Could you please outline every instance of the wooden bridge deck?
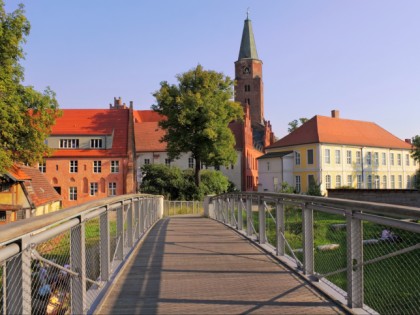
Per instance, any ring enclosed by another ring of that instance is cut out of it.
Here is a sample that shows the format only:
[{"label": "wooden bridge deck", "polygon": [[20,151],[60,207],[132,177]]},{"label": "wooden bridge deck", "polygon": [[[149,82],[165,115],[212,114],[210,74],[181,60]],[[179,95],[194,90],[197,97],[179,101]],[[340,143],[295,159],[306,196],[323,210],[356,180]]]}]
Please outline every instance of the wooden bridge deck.
[{"label": "wooden bridge deck", "polygon": [[111,288],[97,312],[99,314],[270,314],[340,314],[344,311],[314,290],[306,283],[250,242],[223,225],[212,220],[200,217],[171,217],[162,220],[154,227],[140,247],[136,249],[131,258],[126,264],[115,284]]}]

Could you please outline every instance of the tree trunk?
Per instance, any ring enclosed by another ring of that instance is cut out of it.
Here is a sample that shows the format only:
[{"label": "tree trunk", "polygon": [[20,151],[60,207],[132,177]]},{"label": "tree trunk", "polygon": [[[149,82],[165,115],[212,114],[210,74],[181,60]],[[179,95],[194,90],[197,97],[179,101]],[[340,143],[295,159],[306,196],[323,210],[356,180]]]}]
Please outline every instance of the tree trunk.
[{"label": "tree trunk", "polygon": [[195,159],[195,169],[194,178],[196,187],[199,187],[200,183],[200,175],[201,165],[201,161],[199,159]]}]

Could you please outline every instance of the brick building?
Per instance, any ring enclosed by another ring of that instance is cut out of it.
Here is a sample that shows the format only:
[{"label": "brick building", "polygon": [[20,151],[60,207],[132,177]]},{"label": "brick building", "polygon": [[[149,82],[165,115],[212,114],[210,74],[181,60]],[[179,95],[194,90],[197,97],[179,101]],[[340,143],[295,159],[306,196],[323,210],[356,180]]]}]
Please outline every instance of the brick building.
[{"label": "brick building", "polygon": [[63,206],[66,207],[105,197],[136,192],[134,138],[133,111],[132,104],[128,107],[118,99],[114,99],[114,104],[110,104],[110,109],[105,110],[95,109],[62,109],[63,116],[58,118],[47,141],[48,145],[53,151],[52,155],[46,158],[44,164],[38,166],[56,190],[63,198]]}]

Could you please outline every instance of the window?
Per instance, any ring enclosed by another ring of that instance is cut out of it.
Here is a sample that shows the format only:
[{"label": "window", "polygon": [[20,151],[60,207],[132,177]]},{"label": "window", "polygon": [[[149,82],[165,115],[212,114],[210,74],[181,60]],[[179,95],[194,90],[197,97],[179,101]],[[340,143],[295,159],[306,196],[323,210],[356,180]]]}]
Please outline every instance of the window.
[{"label": "window", "polygon": [[368,189],[372,189],[372,177],[373,176],[369,175],[367,177],[367,187]]},{"label": "window", "polygon": [[244,88],[245,88],[245,92],[249,92],[250,90],[250,85],[245,85]]},{"label": "window", "polygon": [[362,183],[363,183],[362,179],[362,175],[357,175],[357,188],[360,189],[362,188]]},{"label": "window", "polygon": [[394,153],[390,153],[390,165],[394,165]]},{"label": "window", "polygon": [[402,175],[398,175],[398,188],[401,189],[402,189]]},{"label": "window", "polygon": [[331,177],[330,175],[326,175],[325,179],[327,180],[325,180],[326,184],[326,189],[332,188],[331,187]]},{"label": "window", "polygon": [[307,150],[307,164],[311,165],[312,163],[313,165],[313,151],[314,150],[311,149]]},{"label": "window", "polygon": [[360,165],[361,163],[361,153],[360,151],[356,151],[356,164]]},{"label": "window", "polygon": [[309,187],[316,185],[315,179],[314,175],[308,175],[308,183]]},{"label": "window", "polygon": [[273,179],[273,183],[274,191],[277,191],[278,190],[278,186],[279,182],[277,177],[274,177]]},{"label": "window", "polygon": [[116,196],[116,183],[114,182],[110,182],[108,185],[108,195],[111,196]]},{"label": "window", "polygon": [[371,152],[367,152],[366,160],[367,164],[367,165],[371,165],[372,163],[372,154]]},{"label": "window", "polygon": [[59,146],[61,148],[79,148],[79,139],[60,139]]},{"label": "window", "polygon": [[375,175],[374,180],[374,187],[375,189],[379,189],[380,187],[380,177],[377,175]]},{"label": "window", "polygon": [[374,165],[378,166],[379,164],[379,154],[378,152],[374,152]]},{"label": "window", "polygon": [[410,164],[410,158],[409,154],[406,154],[406,166],[409,166]]},{"label": "window", "polygon": [[69,187],[69,200],[74,201],[78,200],[77,199],[77,187]]},{"label": "window", "polygon": [[407,188],[408,190],[411,186],[411,179],[410,175],[407,175],[406,189]]},{"label": "window", "polygon": [[97,194],[98,190],[98,183],[96,182],[91,182],[90,185],[90,196],[93,196]]},{"label": "window", "polygon": [[188,168],[194,168],[194,158],[190,157],[189,156],[188,163]]},{"label": "window", "polygon": [[381,154],[382,158],[382,165],[386,165],[387,164],[386,161],[387,160],[386,157],[386,153],[384,152]]},{"label": "window", "polygon": [[170,166],[171,162],[171,160],[167,158],[165,160],[165,164],[166,166]]},{"label": "window", "polygon": [[2,222],[6,221],[7,218],[6,211],[0,211],[0,222]]},{"label": "window", "polygon": [[251,105],[250,104],[250,99],[248,98],[245,99],[245,104]]},{"label": "window", "polygon": [[101,165],[102,167],[101,161],[94,161],[93,164],[93,172],[96,173],[101,173]]},{"label": "window", "polygon": [[70,163],[70,173],[77,173],[78,171],[78,161],[76,160],[71,160]]},{"label": "window", "polygon": [[395,189],[395,175],[391,175],[390,178],[390,184],[392,189]]},{"label": "window", "polygon": [[388,176],[384,175],[382,177],[382,187],[383,189],[387,189],[387,177]]},{"label": "window", "polygon": [[296,192],[300,193],[299,192],[301,191],[301,177],[299,176],[295,176],[295,188]]},{"label": "window", "polygon": [[325,163],[330,164],[330,151],[329,149],[325,149]]},{"label": "window", "polygon": [[270,163],[271,162],[267,161],[267,171],[271,170],[270,169]]},{"label": "window", "polygon": [[150,159],[144,159],[144,163],[145,165],[149,165],[150,163]]},{"label": "window", "polygon": [[346,152],[346,160],[347,164],[352,164],[352,151],[348,150]]},{"label": "window", "polygon": [[112,160],[111,163],[111,173],[118,173],[119,171],[119,161],[117,160]]},{"label": "window", "polygon": [[46,173],[46,161],[42,161],[44,162],[38,164],[39,171],[42,173]]},{"label": "window", "polygon": [[295,165],[300,165],[301,160],[300,159],[300,154],[299,152],[295,152]]},{"label": "window", "polygon": [[102,148],[102,139],[91,139],[90,143],[90,147],[93,148]]},{"label": "window", "polygon": [[338,188],[342,186],[341,183],[341,175],[336,175],[336,183],[335,187]]},{"label": "window", "polygon": [[347,185],[348,187],[352,187],[353,183],[352,175],[347,175]]},{"label": "window", "polygon": [[401,156],[401,154],[397,154],[397,165],[400,166],[402,165]]},{"label": "window", "polygon": [[335,163],[337,164],[341,164],[341,151],[339,150],[335,150]]}]

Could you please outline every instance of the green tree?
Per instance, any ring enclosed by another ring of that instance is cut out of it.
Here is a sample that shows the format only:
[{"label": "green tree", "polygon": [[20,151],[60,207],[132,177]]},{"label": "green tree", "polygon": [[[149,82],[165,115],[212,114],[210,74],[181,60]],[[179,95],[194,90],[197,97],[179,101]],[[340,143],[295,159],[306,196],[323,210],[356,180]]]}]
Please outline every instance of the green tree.
[{"label": "green tree", "polygon": [[420,135],[417,135],[412,138],[412,144],[413,146],[411,152],[411,156],[418,162],[420,162]]},{"label": "green tree", "polygon": [[304,118],[299,118],[299,120],[294,120],[288,123],[289,126],[288,131],[290,133],[297,129],[299,127],[303,124],[308,121],[308,119],[303,117]]},{"label": "green tree", "polygon": [[228,126],[231,121],[243,119],[243,110],[240,104],[232,101],[233,93],[233,81],[228,77],[215,71],[205,70],[199,65],[190,71],[177,75],[178,84],[170,84],[166,81],[162,82],[159,90],[153,93],[158,103],[152,106],[153,110],[167,118],[158,124],[167,132],[161,141],[167,142],[167,147],[169,158],[176,159],[183,153],[190,152],[195,161],[195,168],[194,172],[195,184],[198,188],[200,181],[199,173],[202,164],[210,166],[228,166],[236,162],[236,153],[234,149],[235,141],[234,137]]},{"label": "green tree", "polygon": [[4,172],[14,162],[33,164],[42,160],[43,156],[49,152],[45,140],[59,114],[58,105],[54,94],[49,88],[43,93],[39,93],[29,86],[23,86],[24,71],[19,62],[25,57],[22,46],[30,32],[30,25],[24,14],[23,5],[11,13],[5,13],[4,2],[0,0],[0,123],[1,127],[0,136],[0,173]]}]

